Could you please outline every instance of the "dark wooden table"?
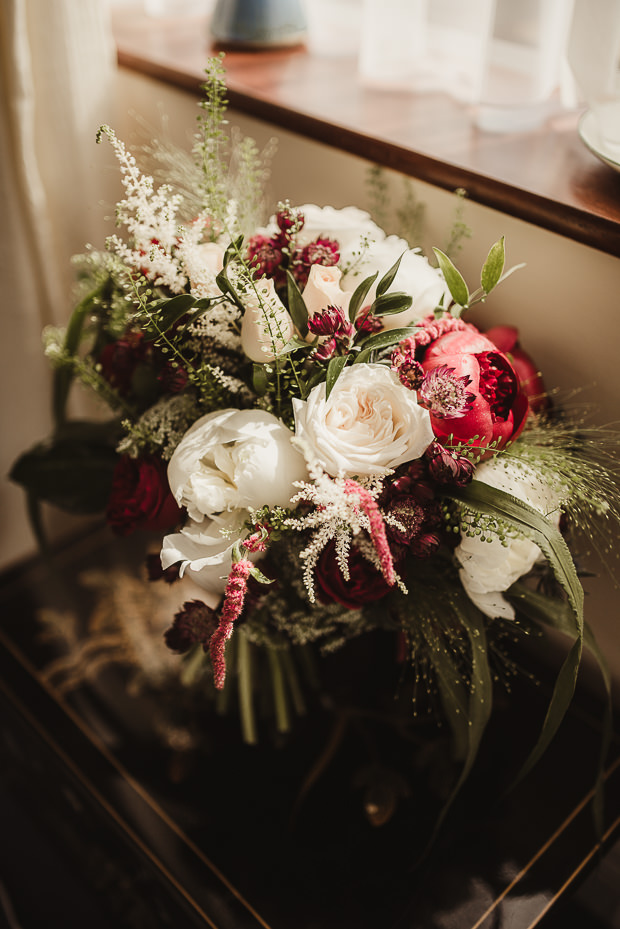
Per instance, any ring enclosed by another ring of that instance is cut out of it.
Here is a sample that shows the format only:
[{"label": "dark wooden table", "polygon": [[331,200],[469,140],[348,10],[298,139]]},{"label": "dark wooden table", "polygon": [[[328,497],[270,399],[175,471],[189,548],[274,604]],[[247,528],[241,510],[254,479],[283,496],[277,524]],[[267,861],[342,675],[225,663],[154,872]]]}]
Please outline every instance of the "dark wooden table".
[{"label": "dark wooden table", "polygon": [[[93,608],[92,595],[81,579],[85,570],[111,571],[117,565],[140,567],[141,551],[104,534],[91,536],[56,553],[51,570],[38,560],[5,576],[0,587],[0,796],[32,824],[0,842],[0,868],[25,929],[37,929],[36,915],[45,904],[46,928],[83,929],[84,902],[72,912],[65,902],[79,888],[98,915],[94,926],[254,929],[525,929],[541,924],[546,929],[616,928],[612,921],[597,920],[574,891],[614,844],[620,820],[620,746],[615,741],[608,766],[605,836],[599,845],[592,823],[591,794],[599,742],[597,707],[582,693],[545,758],[520,786],[502,798],[507,773],[527,749],[549,692],[545,678],[516,680],[511,696],[499,694],[491,726],[474,773],[425,860],[418,862],[437,811],[440,782],[446,773],[441,732],[424,724],[407,796],[385,826],[372,826],[363,814],[358,778],[367,748],[353,726],[330,764],[297,808],[302,783],[333,732],[331,712],[317,711],[301,722],[287,741],[242,745],[234,720],[217,720],[192,707],[181,709],[199,721],[208,744],[181,756],[158,738],[156,721],[179,696],[165,692],[133,695],[125,690],[125,672],[114,667],[62,699],[41,673],[55,653],[41,639],[37,611],[50,606],[71,611],[84,622]],[[50,891],[39,876],[42,896],[32,895],[27,862],[41,859],[42,842],[51,848],[56,873],[60,859],[66,863]],[[380,742],[382,760],[400,761],[412,745],[388,739]],[[59,922],[55,906],[65,906]]]}]

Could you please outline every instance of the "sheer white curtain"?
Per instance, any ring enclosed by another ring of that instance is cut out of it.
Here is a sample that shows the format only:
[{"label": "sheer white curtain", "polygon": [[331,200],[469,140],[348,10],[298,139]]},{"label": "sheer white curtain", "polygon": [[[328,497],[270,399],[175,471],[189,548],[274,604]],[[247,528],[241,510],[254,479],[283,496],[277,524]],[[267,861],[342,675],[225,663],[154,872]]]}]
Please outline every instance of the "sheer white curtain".
[{"label": "sheer white curtain", "polygon": [[100,123],[115,121],[115,55],[106,0],[2,0],[0,7],[0,345],[0,463],[3,480],[0,486],[0,566],[16,560],[34,547],[26,520],[23,493],[4,478],[15,456],[49,430],[49,372],[41,350],[41,330],[46,324],[66,322],[71,302],[72,278],[70,258],[90,241],[100,245],[105,234],[103,220],[115,198],[115,175],[106,169],[110,156],[95,145],[95,133]]}]

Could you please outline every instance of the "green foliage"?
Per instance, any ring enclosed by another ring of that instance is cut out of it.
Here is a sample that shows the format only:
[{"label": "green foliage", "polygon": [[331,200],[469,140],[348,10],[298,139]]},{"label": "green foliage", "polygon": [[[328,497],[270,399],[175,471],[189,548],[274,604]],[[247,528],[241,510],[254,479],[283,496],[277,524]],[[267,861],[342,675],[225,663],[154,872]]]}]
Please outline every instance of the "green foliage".
[{"label": "green foliage", "polygon": [[115,448],[119,433],[118,422],[98,423],[82,421],[65,422],[51,440],[37,444],[34,448],[20,456],[11,469],[10,478],[39,500],[47,502],[77,515],[87,515],[101,513],[105,509],[110,493],[114,468],[118,459]]},{"label": "green foliage", "polygon": [[[469,292],[464,278],[447,255],[437,248],[433,248],[439,266],[442,272],[451,295],[458,307],[463,308],[468,307],[470,300]],[[456,316],[461,314],[452,309],[452,315]]]},{"label": "green foliage", "polygon": [[[206,71],[206,80],[202,86],[204,97],[199,104],[202,112],[197,118],[199,126],[194,145],[194,153],[202,172],[201,187],[201,198],[203,206],[208,214],[221,220],[226,214],[227,209],[228,165],[229,141],[224,129],[227,105],[225,75],[223,64],[224,54],[209,59]],[[220,233],[221,229],[214,226],[211,232],[214,241]]]}]

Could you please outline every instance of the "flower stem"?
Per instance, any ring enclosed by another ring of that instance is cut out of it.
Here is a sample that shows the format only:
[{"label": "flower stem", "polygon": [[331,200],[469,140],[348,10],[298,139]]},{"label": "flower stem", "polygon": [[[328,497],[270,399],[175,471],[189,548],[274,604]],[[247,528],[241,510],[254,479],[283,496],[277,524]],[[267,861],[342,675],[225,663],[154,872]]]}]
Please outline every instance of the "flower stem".
[{"label": "flower stem", "polygon": [[290,716],[287,699],[280,653],[279,649],[268,647],[267,650],[271,673],[277,729],[280,733],[288,732],[290,728]]},{"label": "flower stem", "polygon": [[238,690],[242,733],[244,741],[249,744],[256,744],[257,740],[256,724],[252,696],[252,659],[250,644],[244,635],[239,635],[237,646]]}]

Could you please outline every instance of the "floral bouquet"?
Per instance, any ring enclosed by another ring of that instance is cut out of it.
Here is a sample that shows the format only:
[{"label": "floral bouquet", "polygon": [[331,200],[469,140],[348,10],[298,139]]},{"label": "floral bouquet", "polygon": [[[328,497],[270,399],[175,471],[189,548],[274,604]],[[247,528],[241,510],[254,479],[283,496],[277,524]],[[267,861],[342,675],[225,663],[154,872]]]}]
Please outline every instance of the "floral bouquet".
[{"label": "floral bouquet", "polygon": [[[460,746],[463,779],[470,770],[491,710],[493,683],[502,654],[496,643],[511,628],[524,633],[541,624],[563,631],[571,640],[541,731],[523,770],[529,769],[549,744],[571,699],[584,641],[583,591],[566,539],[579,531],[592,538],[618,523],[618,506],[608,438],[552,407],[536,367],[519,346],[516,330],[503,326],[482,334],[465,316],[507,276],[503,240],[492,246],[473,293],[447,254],[435,248],[433,263],[402,239],[385,233],[360,209],[281,205],[262,228],[255,215],[267,168],[254,143],[237,139],[232,162],[224,130],[225,88],[220,60],[210,64],[195,164],[160,150],[171,183],[156,187],[108,126],[98,136],[112,144],[120,166],[126,196],[117,206],[117,223],[127,234],[110,236],[105,252],[91,252],[77,262],[83,294],[65,331],[46,331],[47,354],[55,366],[55,434],[18,461],[12,476],[41,498],[83,513],[105,508],[108,524],[121,535],[143,528],[165,532],[155,575],[170,581],[189,576],[203,592],[181,603],[165,639],[171,650],[186,654],[186,678],[200,681],[205,695],[237,694],[245,739],[256,739],[255,690],[268,679],[279,727],[286,728],[289,706],[300,707],[308,651],[319,657],[374,631],[393,641],[393,687],[407,679],[433,690]],[[74,376],[96,391],[114,414],[103,422],[68,421],[65,401]]]}]

